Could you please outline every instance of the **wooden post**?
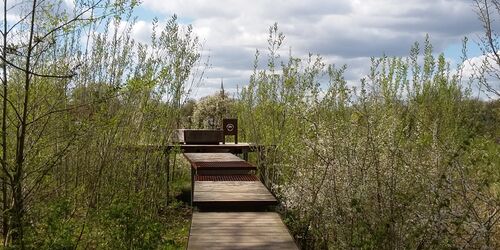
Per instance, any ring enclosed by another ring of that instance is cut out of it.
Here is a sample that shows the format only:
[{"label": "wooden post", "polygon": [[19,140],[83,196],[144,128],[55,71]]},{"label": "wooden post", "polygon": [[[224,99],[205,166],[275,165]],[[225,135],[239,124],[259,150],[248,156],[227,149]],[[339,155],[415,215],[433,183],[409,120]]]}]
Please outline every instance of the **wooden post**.
[{"label": "wooden post", "polygon": [[243,153],[243,159],[248,162],[248,151],[245,150]]},{"label": "wooden post", "polygon": [[167,147],[166,152],[165,150],[165,154],[166,176],[166,203],[167,207],[169,203],[169,197],[170,189],[169,184],[170,186],[170,158],[171,148]]},{"label": "wooden post", "polygon": [[190,202],[192,208],[193,205],[194,193],[195,174],[194,170],[192,166],[190,166],[191,170],[190,168],[191,176],[191,198]]},{"label": "wooden post", "polygon": [[266,152],[265,148],[259,147],[257,153],[258,151],[259,157],[259,165],[260,177],[263,182],[265,186],[269,188],[268,178],[265,164],[266,156],[265,157]]}]

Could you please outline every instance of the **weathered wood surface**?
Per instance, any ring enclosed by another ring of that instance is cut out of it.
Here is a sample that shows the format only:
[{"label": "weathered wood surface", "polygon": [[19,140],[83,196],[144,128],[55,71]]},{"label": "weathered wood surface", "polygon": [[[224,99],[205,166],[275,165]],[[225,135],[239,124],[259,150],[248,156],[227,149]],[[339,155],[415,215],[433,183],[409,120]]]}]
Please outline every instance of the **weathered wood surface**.
[{"label": "weathered wood surface", "polygon": [[210,144],[217,145],[223,142],[224,138],[223,137],[223,130],[201,129],[177,129],[175,135],[177,135],[173,137],[175,141],[179,143],[190,144]]},{"label": "weathered wood surface", "polygon": [[198,204],[204,202],[208,202],[212,203],[217,202],[269,202],[273,203],[277,201],[275,198],[260,181],[195,181],[194,186],[194,192],[193,203]]},{"label": "weathered wood surface", "polygon": [[253,152],[261,150],[265,148],[271,148],[274,146],[266,146],[248,143],[242,143],[234,144],[236,143],[216,144],[183,144],[175,143],[167,145],[149,144],[137,144],[133,145],[129,144],[119,146],[120,149],[130,151],[167,151],[167,152],[171,151],[175,148],[179,148],[184,152],[210,152],[222,150],[245,152]]},{"label": "weathered wood surface", "polygon": [[184,155],[188,161],[192,163],[201,162],[235,162],[239,161],[243,162],[244,160],[230,153],[184,153]]},{"label": "weathered wood surface", "polygon": [[175,144],[169,145],[168,144],[167,149],[178,147],[182,149],[188,150],[193,149],[191,150],[206,149],[241,149],[253,151],[256,151],[265,147],[263,145],[259,145],[248,143],[236,143],[238,144],[226,142],[228,143],[222,144]]},{"label": "weathered wood surface", "polygon": [[[244,211],[262,211],[277,203],[276,199],[255,175],[250,175],[256,168],[252,165],[230,153],[188,153],[183,153],[192,166],[192,197],[193,205],[197,206],[200,211],[241,211],[239,212],[194,212],[192,220],[188,249],[297,249],[293,239],[277,213],[267,212],[240,212]],[[192,151],[198,152],[196,148]]]},{"label": "weathered wood surface", "polygon": [[209,175],[213,176],[230,175],[243,175],[252,174],[253,170],[243,169],[239,170],[235,169],[198,169],[195,171],[196,175]]},{"label": "weathered wood surface", "polygon": [[288,231],[286,227],[277,213],[271,212],[195,212],[193,214],[190,232],[190,237],[188,245],[188,249],[192,250],[199,249],[298,249]]},{"label": "weathered wood surface", "polygon": [[220,162],[192,162],[191,165],[194,170],[196,170],[196,175],[226,175],[245,174],[249,174],[257,169],[255,166],[245,161],[224,161]]},{"label": "weathered wood surface", "polygon": [[237,174],[233,175],[199,175],[195,176],[195,181],[259,181],[259,179],[254,175],[250,174],[246,174],[240,175]]}]

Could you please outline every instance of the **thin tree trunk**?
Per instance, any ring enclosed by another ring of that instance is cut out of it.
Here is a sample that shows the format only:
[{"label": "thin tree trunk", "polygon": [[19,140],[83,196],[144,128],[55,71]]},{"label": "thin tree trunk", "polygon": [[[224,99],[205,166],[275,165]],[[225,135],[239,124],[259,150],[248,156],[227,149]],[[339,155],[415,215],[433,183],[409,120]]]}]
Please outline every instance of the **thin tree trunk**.
[{"label": "thin tree trunk", "polygon": [[6,212],[8,209],[8,198],[7,194],[6,171],[8,171],[7,164],[7,102],[8,95],[7,80],[7,39],[8,32],[7,25],[7,0],[4,0],[4,16],[3,39],[3,48],[2,52],[3,60],[2,66],[3,76],[3,91],[2,114],[2,162],[3,172],[1,176],[2,194],[2,209],[3,213],[2,218],[2,232],[4,245],[5,247],[7,242],[8,228],[8,216]]},{"label": "thin tree trunk", "polygon": [[23,232],[24,201],[23,194],[24,156],[24,151],[26,136],[26,131],[28,115],[29,93],[31,81],[31,77],[30,73],[31,69],[31,57],[33,49],[34,26],[37,0],[34,0],[32,7],[28,47],[26,58],[25,73],[24,96],[22,118],[20,126],[20,131],[18,135],[16,157],[15,172],[13,178],[13,205],[11,222],[12,220],[12,239],[14,245],[24,249]]},{"label": "thin tree trunk", "polygon": [[[165,159],[166,171],[166,202],[165,200],[167,207],[169,204],[170,184],[170,150],[167,150],[166,155],[165,153],[166,161]],[[174,152],[174,156],[175,158],[175,154]]]}]

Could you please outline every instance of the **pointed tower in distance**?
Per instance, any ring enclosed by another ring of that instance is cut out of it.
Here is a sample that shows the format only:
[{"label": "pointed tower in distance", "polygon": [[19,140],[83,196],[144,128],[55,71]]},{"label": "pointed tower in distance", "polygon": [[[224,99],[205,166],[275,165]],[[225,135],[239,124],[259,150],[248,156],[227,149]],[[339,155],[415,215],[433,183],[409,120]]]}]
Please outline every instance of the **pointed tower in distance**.
[{"label": "pointed tower in distance", "polygon": [[221,88],[220,92],[222,100],[224,100],[225,96],[224,86],[223,82],[223,78],[221,78]]}]

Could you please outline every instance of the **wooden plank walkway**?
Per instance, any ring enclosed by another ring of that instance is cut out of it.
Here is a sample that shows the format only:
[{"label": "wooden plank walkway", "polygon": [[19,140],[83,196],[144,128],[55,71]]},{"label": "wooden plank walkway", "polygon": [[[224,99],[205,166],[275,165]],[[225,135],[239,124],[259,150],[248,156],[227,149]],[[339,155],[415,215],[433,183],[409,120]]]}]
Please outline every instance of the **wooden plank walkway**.
[{"label": "wooden plank walkway", "polygon": [[260,181],[196,181],[194,185],[194,190],[193,205],[201,206],[205,205],[214,206],[220,205],[221,206],[262,206],[275,205],[277,201],[275,198]]},{"label": "wooden plank walkway", "polygon": [[[298,249],[279,215],[274,212],[248,212],[247,210],[261,211],[277,204],[277,200],[252,172],[257,168],[231,153],[183,153],[191,164],[192,175],[193,203],[201,212],[194,212],[189,236],[188,249]],[[208,210],[225,211],[223,212],[205,212]],[[242,207],[246,208],[245,212],[238,212]]]},{"label": "wooden plank walkway", "polygon": [[192,163],[207,162],[244,162],[244,160],[231,153],[184,153],[184,155],[188,160],[188,161]]},{"label": "wooden plank walkway", "polygon": [[188,246],[188,250],[203,249],[297,249],[295,244],[286,227],[282,222],[278,214],[273,212],[195,212],[193,215]]}]

